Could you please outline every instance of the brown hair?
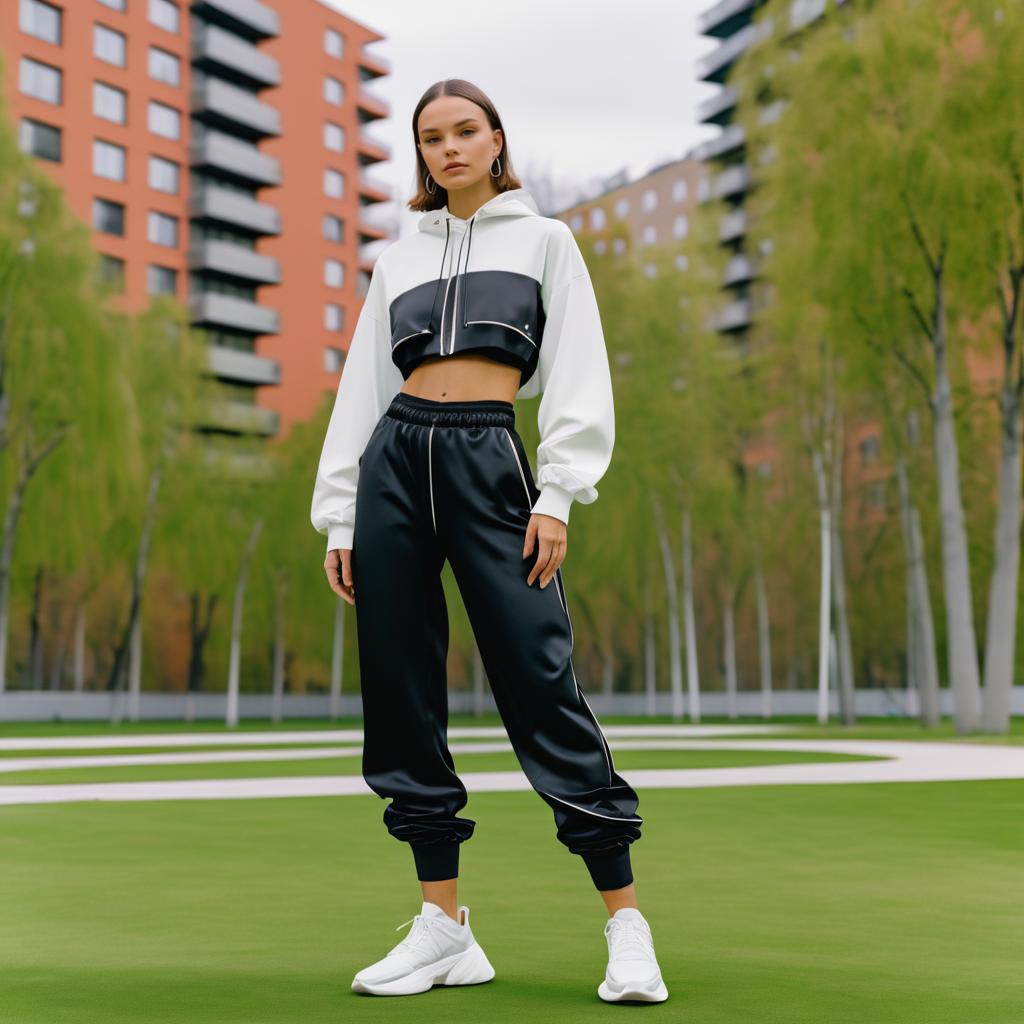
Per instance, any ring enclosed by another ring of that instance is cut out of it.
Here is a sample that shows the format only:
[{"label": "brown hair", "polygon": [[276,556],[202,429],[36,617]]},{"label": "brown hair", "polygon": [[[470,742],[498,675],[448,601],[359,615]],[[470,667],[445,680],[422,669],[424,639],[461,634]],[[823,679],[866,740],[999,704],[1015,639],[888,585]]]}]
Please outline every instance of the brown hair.
[{"label": "brown hair", "polygon": [[501,149],[497,156],[502,174],[492,179],[498,193],[522,187],[522,183],[512,170],[508,153],[507,138],[500,118],[492,102],[477,86],[463,79],[445,79],[434,83],[422,95],[415,108],[412,119],[412,129],[416,159],[416,195],[408,201],[407,208],[414,211],[426,211],[439,209],[447,204],[448,198],[447,190],[435,181],[435,191],[432,195],[426,188],[426,180],[429,173],[418,144],[419,140],[417,129],[419,117],[424,107],[435,98],[445,95],[459,96],[470,100],[482,109],[492,130],[501,130]]}]

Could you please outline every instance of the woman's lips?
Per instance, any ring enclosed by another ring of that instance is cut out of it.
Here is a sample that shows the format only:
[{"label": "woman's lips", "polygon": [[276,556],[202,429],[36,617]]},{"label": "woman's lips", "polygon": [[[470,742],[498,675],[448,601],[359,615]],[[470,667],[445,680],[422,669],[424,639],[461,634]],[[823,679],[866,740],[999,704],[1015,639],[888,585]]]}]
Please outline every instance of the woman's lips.
[{"label": "woman's lips", "polygon": [[445,169],[447,173],[453,173],[465,169],[465,165],[459,164]]}]

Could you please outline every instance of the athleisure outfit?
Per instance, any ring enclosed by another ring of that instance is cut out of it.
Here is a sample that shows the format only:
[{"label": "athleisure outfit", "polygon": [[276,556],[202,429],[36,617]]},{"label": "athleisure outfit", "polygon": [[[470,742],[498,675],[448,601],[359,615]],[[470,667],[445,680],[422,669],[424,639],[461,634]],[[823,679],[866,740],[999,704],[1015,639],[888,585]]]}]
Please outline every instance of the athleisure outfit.
[{"label": "athleisure outfit", "polygon": [[[451,563],[503,723],[526,776],[553,810],[559,841],[583,858],[597,889],[619,888],[633,881],[628,846],[641,836],[637,794],[617,772],[605,737],[575,677],[571,657],[574,639],[560,567],[549,586],[525,585],[538,553],[522,556],[526,529],[533,512],[568,521],[571,503],[593,503],[614,444],[614,409],[608,359],[593,285],[573,234],[563,221],[542,216],[527,190],[501,192],[464,221],[443,208],[422,215],[416,232],[391,244],[378,258],[347,356],[318,468],[311,509],[312,524],[327,537],[327,548],[351,548],[364,718],[363,776],[374,793],[391,800],[382,818],[392,836],[411,845],[420,881],[457,877],[459,846],[472,835],[476,822],[458,815],[468,798],[447,746],[447,613],[440,573],[446,559]],[[424,358],[471,350],[521,369],[520,398],[540,396],[536,478],[515,425],[514,403],[497,400],[441,402],[404,394],[400,387]]]}]

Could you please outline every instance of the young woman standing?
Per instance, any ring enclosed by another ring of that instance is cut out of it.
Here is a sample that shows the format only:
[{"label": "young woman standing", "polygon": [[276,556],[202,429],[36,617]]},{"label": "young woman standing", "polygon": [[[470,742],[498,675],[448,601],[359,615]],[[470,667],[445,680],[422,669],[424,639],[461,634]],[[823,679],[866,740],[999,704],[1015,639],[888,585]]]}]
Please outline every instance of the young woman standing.
[{"label": "young woman standing", "polygon": [[[649,926],[637,906],[628,846],[640,836],[637,792],[615,771],[608,743],[573,673],[573,635],[561,573],[571,502],[592,503],[614,444],[614,408],[609,367],[598,309],[586,265],[568,225],[542,215],[512,171],[502,122],[488,97],[470,82],[451,78],[434,84],[422,95],[412,118],[419,192],[407,205],[424,213],[416,232],[391,244],[377,259],[343,372],[316,476],[310,519],[327,538],[326,575],[333,590],[356,608],[364,721],[363,776],[374,793],[391,799],[382,816],[390,835],[410,845],[424,900],[411,931],[388,955],[356,974],[351,988],[372,994],[411,994],[439,984],[471,984],[493,979],[494,970],[469,927],[469,908],[457,899],[459,848],[473,834],[475,820],[457,816],[468,800],[447,746],[447,613],[440,575],[445,559],[451,563],[504,726],[524,772],[554,813],[558,840],[582,858],[607,907],[608,966],[598,992],[605,1001],[667,999]],[[514,400],[541,395],[536,482],[515,424]]]}]

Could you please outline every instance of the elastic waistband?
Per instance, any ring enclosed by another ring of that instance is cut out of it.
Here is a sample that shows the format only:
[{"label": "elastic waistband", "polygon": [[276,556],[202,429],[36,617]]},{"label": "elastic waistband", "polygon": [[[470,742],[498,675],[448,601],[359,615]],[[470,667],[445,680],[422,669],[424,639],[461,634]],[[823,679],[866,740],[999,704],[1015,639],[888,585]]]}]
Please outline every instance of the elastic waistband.
[{"label": "elastic waistband", "polygon": [[464,426],[499,426],[514,427],[515,419],[513,403],[501,400],[484,399],[465,401],[438,401],[398,392],[386,412],[386,416],[408,422],[429,425]]}]

